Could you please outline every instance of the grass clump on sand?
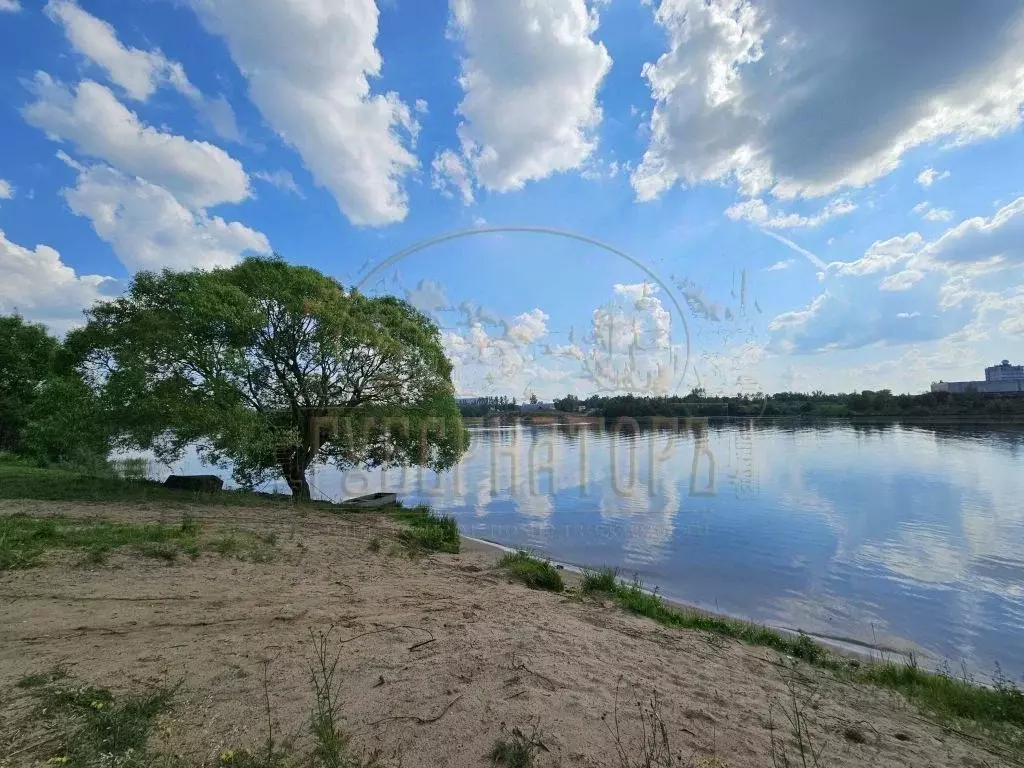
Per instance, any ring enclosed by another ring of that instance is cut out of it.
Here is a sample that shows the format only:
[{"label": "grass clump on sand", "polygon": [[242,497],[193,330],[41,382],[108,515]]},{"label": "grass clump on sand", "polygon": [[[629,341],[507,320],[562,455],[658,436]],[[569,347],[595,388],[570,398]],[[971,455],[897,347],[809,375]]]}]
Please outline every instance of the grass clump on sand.
[{"label": "grass clump on sand", "polygon": [[607,567],[595,570],[584,569],[579,591],[585,594],[601,594],[614,595],[619,585],[619,570],[612,568]]},{"label": "grass clump on sand", "polygon": [[564,588],[564,583],[560,573],[549,561],[538,559],[524,551],[504,554],[498,565],[514,580],[518,581],[533,589],[561,592]]},{"label": "grass clump on sand", "polygon": [[501,768],[532,768],[535,764],[535,758],[540,751],[548,752],[547,748],[540,739],[539,730],[535,727],[532,734],[528,736],[518,728],[514,728],[509,736],[504,735],[496,741],[488,756],[492,765]]},{"label": "grass clump on sand", "polygon": [[386,512],[390,516],[406,524],[409,529],[400,533],[399,540],[413,553],[435,551],[456,554],[460,551],[461,539],[456,521],[452,516],[438,516],[433,514],[428,507],[421,506],[408,509],[400,507],[392,508]]}]

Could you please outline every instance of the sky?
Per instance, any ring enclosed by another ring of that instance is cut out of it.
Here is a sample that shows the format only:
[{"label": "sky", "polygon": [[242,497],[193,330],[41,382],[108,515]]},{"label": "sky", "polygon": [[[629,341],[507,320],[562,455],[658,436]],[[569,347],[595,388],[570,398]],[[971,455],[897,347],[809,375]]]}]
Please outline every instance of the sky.
[{"label": "sky", "polygon": [[926,390],[932,381],[974,379],[1002,358],[1024,363],[1024,7],[1014,0],[852,3],[835,0],[172,0],[0,0],[0,313],[18,312],[60,334],[84,322],[89,306],[120,294],[138,271],[226,267],[248,256],[273,254],[324,272],[365,293],[402,295],[439,324],[459,395],[684,394],[697,385],[713,392]]}]

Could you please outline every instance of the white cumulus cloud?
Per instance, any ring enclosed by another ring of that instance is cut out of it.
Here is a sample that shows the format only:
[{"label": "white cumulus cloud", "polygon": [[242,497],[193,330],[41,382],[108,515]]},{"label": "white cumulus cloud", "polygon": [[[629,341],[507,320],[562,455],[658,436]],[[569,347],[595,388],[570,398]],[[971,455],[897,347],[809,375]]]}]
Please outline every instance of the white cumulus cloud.
[{"label": "white cumulus cloud", "polygon": [[18,12],[22,10],[19,0],[0,0],[0,12]]},{"label": "white cumulus cloud", "polygon": [[373,94],[369,80],[380,75],[383,60],[375,45],[378,32],[378,10],[373,0],[349,0],[341,4],[319,0],[192,0],[192,4],[208,29],[224,37],[234,61],[248,80],[252,99],[274,130],[299,153],[317,183],[332,192],[342,212],[355,224],[380,225],[403,220],[409,211],[403,181],[419,164],[411,149],[418,127],[409,108],[396,93]]},{"label": "white cumulus cloud", "polygon": [[954,2],[931,6],[867,2],[822,5],[818,0],[660,0],[655,17],[668,34],[668,51],[643,69],[656,104],[649,120],[650,143],[632,179],[639,200],[653,199],[678,183],[689,185],[710,181],[735,181],[748,196],[768,190],[781,198],[822,196],[844,187],[861,187],[897,168],[907,150],[939,139],[959,144],[1001,134],[1019,127],[1024,96],[1024,8],[1018,4]]},{"label": "white cumulus cloud", "polygon": [[927,188],[937,181],[939,181],[949,177],[950,173],[948,170],[940,172],[928,166],[920,172],[916,178],[916,182],[922,187]]},{"label": "white cumulus cloud", "polygon": [[457,153],[449,149],[445,149],[436,155],[431,165],[432,175],[432,186],[440,191],[445,197],[454,197],[453,189],[459,193],[464,204],[470,205],[474,200],[473,184],[471,176],[462,159]]},{"label": "white cumulus cloud", "polygon": [[458,130],[462,153],[479,186],[498,191],[518,190],[528,182],[582,167],[597,146],[596,131],[603,117],[596,95],[613,62],[604,45],[591,39],[598,26],[598,12],[581,0],[450,0],[453,32],[465,48],[459,81],[465,95],[457,110],[463,119]]},{"label": "white cumulus cloud", "polygon": [[768,206],[763,200],[755,198],[735,204],[726,210],[727,217],[733,220],[745,220],[766,228],[776,229],[797,228],[815,228],[834,218],[852,213],[857,207],[853,202],[845,198],[838,198],[831,201],[819,212],[810,216],[804,216],[795,213],[770,215]]},{"label": "white cumulus cloud", "polygon": [[15,194],[15,188],[7,181],[3,179],[0,179],[0,199],[8,200],[13,198]]},{"label": "white cumulus cloud", "polygon": [[191,210],[178,201],[168,190],[137,177],[128,176],[108,166],[99,165],[91,167],[78,166],[77,184],[63,192],[72,212],[89,219],[97,235],[109,244],[129,271],[139,270],[206,268],[231,265],[246,253],[268,254],[271,249],[266,236],[237,222],[229,222],[201,211]]},{"label": "white cumulus cloud", "polygon": [[121,88],[132,99],[145,102],[159,87],[166,85],[183,94],[192,104],[203,121],[211,126],[221,137],[233,141],[242,139],[233,110],[225,97],[209,98],[204,96],[189,80],[181,64],[168,58],[159,50],[148,51],[124,45],[118,38],[113,26],[82,9],[74,0],[49,0],[45,7],[46,15],[61,26],[73,48],[105,71],[109,79]]},{"label": "white cumulus cloud", "polygon": [[117,291],[119,284],[114,278],[98,275],[77,275],[74,269],[64,263],[58,251],[46,245],[38,245],[32,250],[9,240],[0,229],[0,272],[5,278],[0,282],[0,313],[10,313],[16,310],[28,319],[46,324],[58,334],[83,321],[82,312],[94,303]]},{"label": "white cumulus cloud", "polygon": [[249,181],[241,163],[217,146],[164,132],[144,124],[105,87],[89,80],[83,81],[73,90],[58,82],[45,73],[38,72],[32,84],[36,100],[21,111],[29,123],[43,130],[55,140],[71,142],[84,154],[103,160],[125,172],[166,188],[187,204],[202,207],[228,202],[239,202],[250,196]]}]

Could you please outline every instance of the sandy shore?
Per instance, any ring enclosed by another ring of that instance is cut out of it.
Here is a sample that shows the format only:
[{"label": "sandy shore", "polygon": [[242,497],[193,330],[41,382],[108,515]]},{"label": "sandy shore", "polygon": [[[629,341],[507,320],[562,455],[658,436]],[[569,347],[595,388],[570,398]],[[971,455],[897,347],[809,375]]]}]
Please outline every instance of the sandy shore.
[{"label": "sandy shore", "polygon": [[[20,677],[66,663],[78,680],[124,692],[180,682],[171,713],[164,716],[151,743],[155,749],[182,756],[191,765],[216,765],[223,749],[257,748],[266,737],[261,663],[269,660],[269,691],[275,731],[306,749],[312,693],[309,681],[310,631],[329,630],[340,660],[344,723],[354,754],[383,766],[483,766],[496,739],[516,728],[537,734],[544,747],[538,766],[622,766],[618,747],[639,760],[642,747],[637,703],[649,703],[656,691],[658,714],[683,765],[771,767],[770,729],[789,751],[787,712],[799,707],[823,766],[995,766],[996,757],[930,723],[900,697],[880,690],[840,683],[831,676],[768,651],[694,631],[672,630],[593,601],[535,591],[508,582],[494,567],[500,550],[468,540],[462,553],[411,560],[391,546],[399,527],[382,518],[256,508],[189,508],[177,505],[74,504],[50,502],[0,502],[0,512],[102,517],[113,520],[178,522],[185,511],[209,525],[275,532],[277,557],[270,563],[245,563],[211,554],[169,565],[121,552],[103,566],[80,567],[71,556],[54,556],[41,568],[0,573],[0,601],[4,609],[0,635],[0,766],[35,766],[46,760],[45,750],[26,749],[43,735],[30,694],[15,687]],[[384,543],[377,553],[367,547],[373,538]]]}]

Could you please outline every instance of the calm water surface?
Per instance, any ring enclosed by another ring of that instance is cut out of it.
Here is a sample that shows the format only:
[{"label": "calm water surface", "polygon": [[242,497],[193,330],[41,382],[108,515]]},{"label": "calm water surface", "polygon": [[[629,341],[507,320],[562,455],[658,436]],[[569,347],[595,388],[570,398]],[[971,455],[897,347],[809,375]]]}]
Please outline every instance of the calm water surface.
[{"label": "calm water surface", "polygon": [[1012,678],[1024,677],[1024,431],[834,425],[791,427],[736,423],[702,429],[616,431],[594,428],[508,426],[472,428],[472,449],[457,469],[438,477],[430,473],[319,473],[314,480],[321,496],[337,498],[387,488],[456,517],[464,534],[535,551],[559,561],[582,566],[614,565],[672,598],[760,622],[883,647],[910,648],[959,669],[962,661],[975,673],[991,674],[997,664]]}]

